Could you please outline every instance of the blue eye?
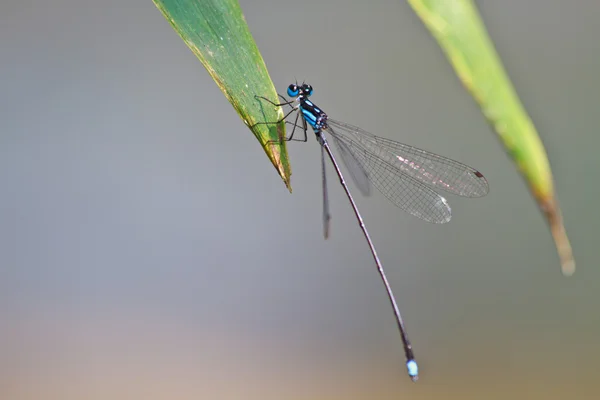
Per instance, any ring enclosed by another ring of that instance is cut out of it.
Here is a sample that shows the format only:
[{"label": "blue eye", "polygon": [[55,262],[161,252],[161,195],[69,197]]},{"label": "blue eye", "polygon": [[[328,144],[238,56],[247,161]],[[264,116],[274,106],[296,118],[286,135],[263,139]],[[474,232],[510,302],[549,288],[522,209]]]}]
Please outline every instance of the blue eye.
[{"label": "blue eye", "polygon": [[303,95],[307,97],[311,96],[313,89],[311,85],[307,84],[303,84],[301,87],[301,91]]},{"label": "blue eye", "polygon": [[288,96],[293,97],[297,97],[299,94],[299,90],[297,86],[298,85],[292,84],[288,86],[287,92]]}]

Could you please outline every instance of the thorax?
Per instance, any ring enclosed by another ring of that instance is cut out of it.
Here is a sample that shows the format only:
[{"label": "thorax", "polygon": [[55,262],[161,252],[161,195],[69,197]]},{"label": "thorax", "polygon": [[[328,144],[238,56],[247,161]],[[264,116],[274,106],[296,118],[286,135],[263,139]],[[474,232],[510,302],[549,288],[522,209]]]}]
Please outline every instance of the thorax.
[{"label": "thorax", "polygon": [[327,127],[327,114],[318,107],[311,101],[301,96],[299,99],[300,106],[300,110],[302,113],[302,115],[308,124],[315,130],[320,130]]}]

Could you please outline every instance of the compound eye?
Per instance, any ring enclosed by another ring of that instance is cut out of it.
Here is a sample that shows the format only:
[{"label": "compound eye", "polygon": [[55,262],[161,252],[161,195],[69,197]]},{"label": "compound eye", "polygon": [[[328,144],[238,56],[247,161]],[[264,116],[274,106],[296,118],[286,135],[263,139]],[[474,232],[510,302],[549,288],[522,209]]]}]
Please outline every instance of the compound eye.
[{"label": "compound eye", "polygon": [[288,86],[287,92],[288,96],[293,97],[297,97],[299,94],[299,90],[297,85],[296,84],[292,84]]},{"label": "compound eye", "polygon": [[304,91],[308,97],[309,96],[312,95],[313,89],[314,88],[310,85],[306,84],[304,88]]}]

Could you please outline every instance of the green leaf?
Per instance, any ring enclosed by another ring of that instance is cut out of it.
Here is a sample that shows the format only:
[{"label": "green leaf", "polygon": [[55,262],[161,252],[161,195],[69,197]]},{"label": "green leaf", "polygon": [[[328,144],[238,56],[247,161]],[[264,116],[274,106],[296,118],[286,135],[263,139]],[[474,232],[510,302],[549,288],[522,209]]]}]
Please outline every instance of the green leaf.
[{"label": "green leaf", "polygon": [[285,123],[273,124],[256,124],[262,122],[279,121],[283,116],[281,108],[269,105],[256,99],[254,95],[260,95],[278,102],[278,97],[263,60],[249,30],[237,0],[153,0],[157,7],[192,51],[197,56],[241,118],[254,134],[291,192],[290,179],[291,171],[285,143],[279,139],[285,135]]},{"label": "green leaf", "polygon": [[462,82],[477,102],[486,118],[500,138],[507,152],[524,178],[549,224],[559,255],[563,274],[567,276],[574,274],[575,264],[571,247],[563,223],[561,213],[555,193],[552,174],[546,152],[534,126],[518,97],[505,71],[472,0],[407,0],[436,39],[448,58]]}]

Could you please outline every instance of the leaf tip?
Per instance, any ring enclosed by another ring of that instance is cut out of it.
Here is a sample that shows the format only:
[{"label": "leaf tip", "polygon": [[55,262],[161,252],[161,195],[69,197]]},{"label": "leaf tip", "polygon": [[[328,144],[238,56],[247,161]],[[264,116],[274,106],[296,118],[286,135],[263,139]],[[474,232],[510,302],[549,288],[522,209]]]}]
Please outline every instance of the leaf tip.
[{"label": "leaf tip", "polygon": [[571,276],[575,273],[576,265],[572,250],[572,248],[565,229],[560,209],[556,198],[553,196],[545,202],[542,202],[542,209],[546,215],[559,257],[560,258],[562,274],[567,277]]},{"label": "leaf tip", "polygon": [[286,148],[284,143],[271,143],[267,142],[262,145],[264,149],[290,193],[292,192],[291,181],[291,169],[288,161]]},{"label": "leaf tip", "polygon": [[574,259],[572,259],[567,262],[562,264],[561,268],[562,272],[565,277],[569,277],[573,275],[575,272],[575,263]]}]

